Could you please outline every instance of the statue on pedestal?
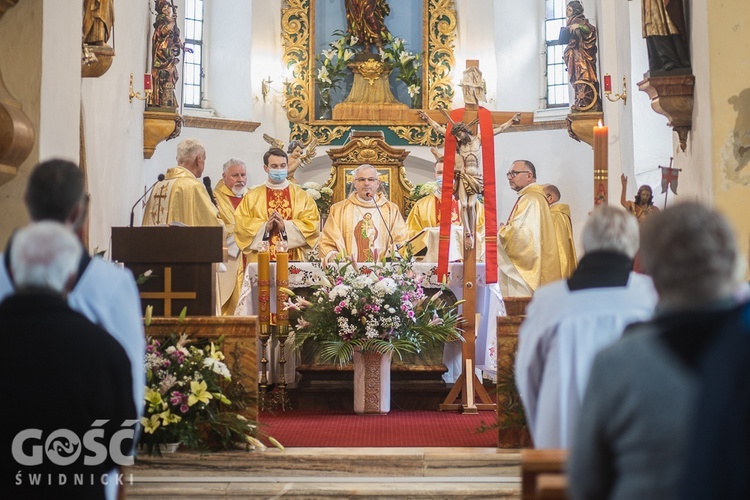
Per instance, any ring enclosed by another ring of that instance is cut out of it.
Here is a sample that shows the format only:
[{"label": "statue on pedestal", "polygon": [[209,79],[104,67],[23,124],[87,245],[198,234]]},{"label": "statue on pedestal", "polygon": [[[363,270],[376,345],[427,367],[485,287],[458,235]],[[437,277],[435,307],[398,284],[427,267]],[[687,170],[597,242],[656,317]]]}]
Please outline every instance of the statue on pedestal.
[{"label": "statue on pedestal", "polygon": [[571,107],[575,111],[601,111],[602,107],[597,72],[597,29],[585,18],[582,2],[574,0],[568,3],[566,12],[567,16],[567,26],[561,30],[560,41],[567,43],[563,57],[568,73],[570,83],[574,90],[574,102]]},{"label": "statue on pedestal", "polygon": [[390,35],[383,19],[390,14],[390,8],[386,0],[345,0],[345,4],[347,25],[347,34],[351,37],[356,37],[358,45],[364,45],[364,53],[370,53],[370,48],[373,44],[381,51],[384,43]]}]

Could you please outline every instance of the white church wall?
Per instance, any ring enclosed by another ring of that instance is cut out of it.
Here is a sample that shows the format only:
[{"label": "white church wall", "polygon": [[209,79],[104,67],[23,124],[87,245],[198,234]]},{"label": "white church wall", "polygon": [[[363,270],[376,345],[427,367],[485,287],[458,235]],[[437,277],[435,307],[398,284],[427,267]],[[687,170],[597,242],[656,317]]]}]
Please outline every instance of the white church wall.
[{"label": "white church wall", "polygon": [[[86,146],[88,189],[92,193],[90,214],[89,245],[91,250],[110,250],[111,227],[128,225],[131,207],[143,190],[147,181],[144,175],[143,142],[143,121],[144,101],[135,99],[129,103],[128,96],[129,77],[133,73],[133,90],[143,93],[143,74],[149,71],[148,57],[152,21],[148,4],[115,2],[115,36],[109,43],[114,46],[116,55],[109,70],[99,78],[83,78],[80,85],[83,108],[83,118]],[[80,60],[80,34],[70,29],[77,41],[77,48],[72,51]],[[75,138],[68,142],[78,149],[78,129]],[[80,20],[80,4],[75,10]],[[136,217],[136,224],[141,220]]]}]

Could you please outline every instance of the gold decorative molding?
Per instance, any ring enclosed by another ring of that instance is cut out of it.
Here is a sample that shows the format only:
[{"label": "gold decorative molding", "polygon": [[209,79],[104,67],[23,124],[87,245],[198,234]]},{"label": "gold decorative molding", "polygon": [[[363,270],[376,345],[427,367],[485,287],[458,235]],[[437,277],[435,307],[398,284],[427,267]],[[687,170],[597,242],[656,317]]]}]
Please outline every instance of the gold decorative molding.
[{"label": "gold decorative molding", "polygon": [[147,109],[144,113],[144,140],[143,151],[145,160],[151,158],[157,145],[163,141],[178,137],[181,131],[182,118],[177,114],[172,112],[154,111],[150,111]]},{"label": "gold decorative molding", "polygon": [[685,152],[687,145],[687,135],[692,126],[693,96],[695,77],[691,74],[686,75],[664,76],[650,76],[638,83],[639,90],[646,92],[651,99],[652,110],[668,118],[668,123],[678,135],[681,150]]},{"label": "gold decorative molding", "polygon": [[0,73],[0,185],[12,180],[18,174],[18,168],[30,154],[34,144],[35,132],[31,121],[22,110],[20,103],[8,92]]},{"label": "gold decorative molding", "polygon": [[[311,134],[318,138],[320,144],[326,144],[341,137],[351,129],[352,125],[374,124],[358,115],[357,119],[345,118],[341,120],[317,120],[312,113],[315,90],[315,55],[314,51],[315,29],[315,0],[284,0],[281,17],[282,36],[284,51],[282,62],[290,71],[291,77],[286,84],[284,105],[288,119],[291,123],[290,140],[309,140]],[[454,50],[457,22],[454,0],[423,0],[423,49],[426,53],[423,68],[423,95],[427,96],[427,108],[432,109],[450,109],[454,93],[451,77],[455,64]],[[377,125],[395,125],[403,139],[415,138],[414,144],[424,144],[424,126],[414,112],[414,126],[410,127],[411,114],[399,115],[392,121],[378,121]]]},{"label": "gold decorative molding", "polygon": [[[114,49],[107,45],[84,45],[83,50],[87,51],[94,56],[96,60],[87,64],[86,62],[82,62],[81,72],[81,76],[85,78],[89,77],[94,78],[99,77],[106,73],[111,66],[115,55]],[[84,60],[87,58],[81,58]]]},{"label": "gold decorative molding", "polygon": [[407,150],[389,146],[384,140],[384,134],[380,131],[356,131],[351,133],[349,140],[342,148],[331,148],[326,152],[332,161],[331,175],[324,185],[333,189],[333,202],[341,201],[346,198],[348,185],[351,181],[351,172],[357,167],[364,163],[369,163],[377,169],[382,185],[387,185],[389,199],[398,205],[403,214],[406,202],[414,186],[406,177],[404,161],[409,154]]},{"label": "gold decorative molding", "polygon": [[244,132],[253,132],[260,126],[260,122],[255,122],[204,117],[192,116],[186,115],[182,117],[184,127],[203,128],[217,130],[239,131]]},{"label": "gold decorative molding", "polygon": [[566,120],[569,136],[577,141],[586,143],[593,148],[593,129],[599,122],[603,120],[603,112],[578,112],[568,114]]}]

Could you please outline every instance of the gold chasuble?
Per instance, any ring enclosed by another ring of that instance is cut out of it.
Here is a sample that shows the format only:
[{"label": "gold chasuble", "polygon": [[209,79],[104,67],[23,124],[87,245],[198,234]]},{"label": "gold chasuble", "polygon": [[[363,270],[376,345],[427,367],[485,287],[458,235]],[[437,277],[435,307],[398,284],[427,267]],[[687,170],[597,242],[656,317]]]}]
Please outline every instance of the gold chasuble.
[{"label": "gold chasuble", "polygon": [[228,255],[225,272],[218,273],[218,280],[222,315],[233,315],[237,306],[241,288],[245,265],[243,255],[234,241],[235,220],[234,213],[236,208],[242,200],[242,196],[238,197],[224,184],[223,178],[217,184],[214,190],[214,195],[217,202],[220,217],[226,227]]},{"label": "gold chasuble", "polygon": [[558,245],[558,250],[561,266],[562,278],[566,279],[570,277],[577,267],[577,261],[573,235],[570,209],[569,205],[565,204],[555,203],[549,207],[552,217]]},{"label": "gold chasuble", "polygon": [[319,255],[324,258],[335,252],[344,256],[353,255],[356,260],[361,262],[372,261],[377,257],[390,254],[390,249],[395,245],[402,245],[407,239],[407,227],[397,205],[389,201],[380,193],[377,198],[377,208],[371,200],[362,201],[354,193],[345,200],[332,205],[320,240]]},{"label": "gold chasuble", "polygon": [[[440,197],[440,192],[436,195],[428,195],[423,197],[416,202],[410,211],[407,220],[408,237],[411,239],[420,232],[428,228],[435,228],[438,232],[441,224]],[[476,229],[477,261],[483,261],[484,251],[485,220],[484,205],[481,203],[477,203],[477,225]],[[460,209],[460,202],[455,199],[452,200],[451,223],[452,226],[461,226]],[[463,242],[459,241],[458,247],[459,251],[463,252]],[[427,241],[433,239],[426,235],[425,240]]]},{"label": "gold chasuble", "polygon": [[154,187],[148,200],[144,213],[142,225],[149,226],[168,224],[179,222],[188,226],[223,226],[217,207],[213,204],[203,183],[199,180],[187,169],[178,166],[167,170],[164,180],[157,183]]},{"label": "gold chasuble", "polygon": [[[257,262],[257,255],[270,213],[277,210],[284,219],[290,260],[300,261],[304,259],[304,252],[312,249],[317,242],[319,235],[320,216],[314,199],[299,186],[285,181],[277,187],[265,184],[254,188],[247,192],[235,212],[235,240],[246,256],[249,262]],[[275,261],[275,244],[282,237],[275,229],[269,237],[271,257]]]},{"label": "gold chasuble", "polygon": [[537,184],[530,184],[518,192],[518,199],[505,225],[500,228],[498,235],[498,258],[500,270],[500,284],[504,296],[530,296],[542,285],[562,279],[557,241],[551,214],[542,187]]}]

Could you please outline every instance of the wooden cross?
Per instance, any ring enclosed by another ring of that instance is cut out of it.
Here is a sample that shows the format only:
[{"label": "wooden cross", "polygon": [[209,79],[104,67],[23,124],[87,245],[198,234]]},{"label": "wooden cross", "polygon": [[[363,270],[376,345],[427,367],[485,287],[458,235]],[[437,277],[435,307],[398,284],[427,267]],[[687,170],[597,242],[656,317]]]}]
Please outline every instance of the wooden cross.
[{"label": "wooden cross", "polygon": [[164,316],[167,317],[172,316],[172,300],[181,299],[196,299],[197,295],[195,292],[172,292],[172,267],[164,267],[164,292],[141,292],[139,296],[143,299],[159,299],[164,300]]},{"label": "wooden cross", "polygon": [[[476,311],[476,259],[477,243],[470,249],[464,248],[463,269],[463,294],[462,298],[466,301],[462,307],[464,322],[464,341],[462,347],[462,372],[444,402],[438,406],[440,410],[460,411],[467,414],[476,414],[478,410],[496,410],[496,405],[492,401],[482,383],[476,375],[475,368],[476,329],[480,318]],[[466,103],[463,119],[464,123],[471,123],[477,116],[478,104]],[[503,123],[516,113],[498,112],[492,112],[493,123]],[[478,60],[467,60],[466,67],[478,66]],[[494,140],[494,136],[482,137],[483,140]],[[529,115],[533,122],[533,113],[523,113]],[[476,235],[476,228],[471,228],[472,233]],[[474,402],[477,395],[481,403]],[[460,402],[457,401],[460,394]]]}]

